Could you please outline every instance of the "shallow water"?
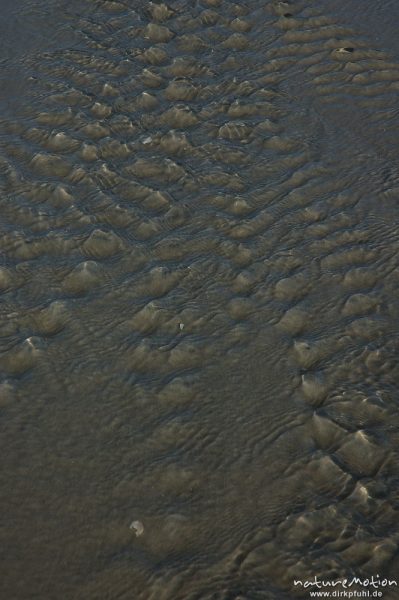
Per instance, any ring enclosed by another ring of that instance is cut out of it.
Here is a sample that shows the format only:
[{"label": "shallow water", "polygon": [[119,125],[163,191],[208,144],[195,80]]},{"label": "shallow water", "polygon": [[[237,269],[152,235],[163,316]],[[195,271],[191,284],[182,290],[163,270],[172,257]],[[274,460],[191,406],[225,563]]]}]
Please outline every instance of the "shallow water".
[{"label": "shallow water", "polygon": [[[165,4],[89,1],[76,3],[22,3],[19,9],[7,2],[3,13],[0,170],[1,410],[1,560],[0,599],[279,600],[310,597],[293,584],[295,579],[387,576],[399,579],[398,542],[398,300],[399,273],[397,209],[399,51],[393,25],[394,3],[360,9],[357,2],[192,1],[178,0]],[[393,586],[382,597],[399,598]]]}]

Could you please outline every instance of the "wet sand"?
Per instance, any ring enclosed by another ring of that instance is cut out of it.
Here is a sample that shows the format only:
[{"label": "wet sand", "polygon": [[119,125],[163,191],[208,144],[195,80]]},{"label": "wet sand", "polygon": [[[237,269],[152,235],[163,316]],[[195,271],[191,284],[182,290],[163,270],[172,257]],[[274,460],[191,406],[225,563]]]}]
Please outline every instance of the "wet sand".
[{"label": "wet sand", "polygon": [[[11,3],[5,8],[5,28],[1,101],[0,196],[0,317],[1,505],[0,529],[1,563],[0,598],[20,600],[264,600],[308,598],[310,594],[294,585],[294,580],[387,577],[399,580],[398,478],[399,438],[398,393],[398,131],[399,49],[385,26],[397,9],[367,6],[357,20],[358,5],[329,1],[172,1],[166,4],[96,0],[60,6],[52,1],[35,10],[28,1],[17,15]],[[394,586],[384,591],[384,600],[399,598]]]}]

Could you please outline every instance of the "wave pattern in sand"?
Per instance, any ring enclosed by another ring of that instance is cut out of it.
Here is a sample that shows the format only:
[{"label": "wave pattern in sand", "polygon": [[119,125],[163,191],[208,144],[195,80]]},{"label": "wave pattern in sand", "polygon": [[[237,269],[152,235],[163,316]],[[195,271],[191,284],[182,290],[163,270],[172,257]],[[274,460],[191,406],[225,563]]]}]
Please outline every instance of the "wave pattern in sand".
[{"label": "wave pattern in sand", "polygon": [[398,270],[396,208],[399,62],[377,48],[370,48],[365,37],[318,10],[312,2],[234,2],[177,0],[166,4],[100,1],[88,3],[75,28],[80,41],[69,49],[26,57],[24,67],[31,73],[27,101],[2,127],[0,276],[2,328],[0,400],[3,414],[2,453],[8,474],[2,476],[2,500],[8,515],[0,535],[7,552],[4,597],[171,600],[250,600],[301,597],[293,579],[394,573],[399,535],[397,527],[397,304]]}]

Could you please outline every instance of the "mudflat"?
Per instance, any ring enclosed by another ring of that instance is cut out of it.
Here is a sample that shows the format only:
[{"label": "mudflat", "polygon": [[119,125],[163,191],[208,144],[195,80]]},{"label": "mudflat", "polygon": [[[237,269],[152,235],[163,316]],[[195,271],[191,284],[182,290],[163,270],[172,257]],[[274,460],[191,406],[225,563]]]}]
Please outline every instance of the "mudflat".
[{"label": "mudflat", "polygon": [[[399,422],[398,407],[399,171],[399,48],[394,29],[399,13],[396,4],[347,1],[203,0],[156,2],[94,0],[3,3],[0,94],[0,428],[0,533],[1,561],[0,598],[7,600],[284,600],[310,597],[305,582],[380,578],[399,582]],[[384,600],[399,598],[396,584],[381,586]]]}]

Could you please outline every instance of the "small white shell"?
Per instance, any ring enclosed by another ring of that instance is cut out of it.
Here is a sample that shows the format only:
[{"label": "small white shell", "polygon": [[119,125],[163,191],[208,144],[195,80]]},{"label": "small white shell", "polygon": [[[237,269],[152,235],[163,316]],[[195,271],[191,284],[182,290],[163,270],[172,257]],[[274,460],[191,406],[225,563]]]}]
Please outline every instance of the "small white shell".
[{"label": "small white shell", "polygon": [[137,537],[141,536],[144,532],[144,527],[142,522],[138,520],[134,520],[130,525],[130,529],[134,529],[136,537]]}]

